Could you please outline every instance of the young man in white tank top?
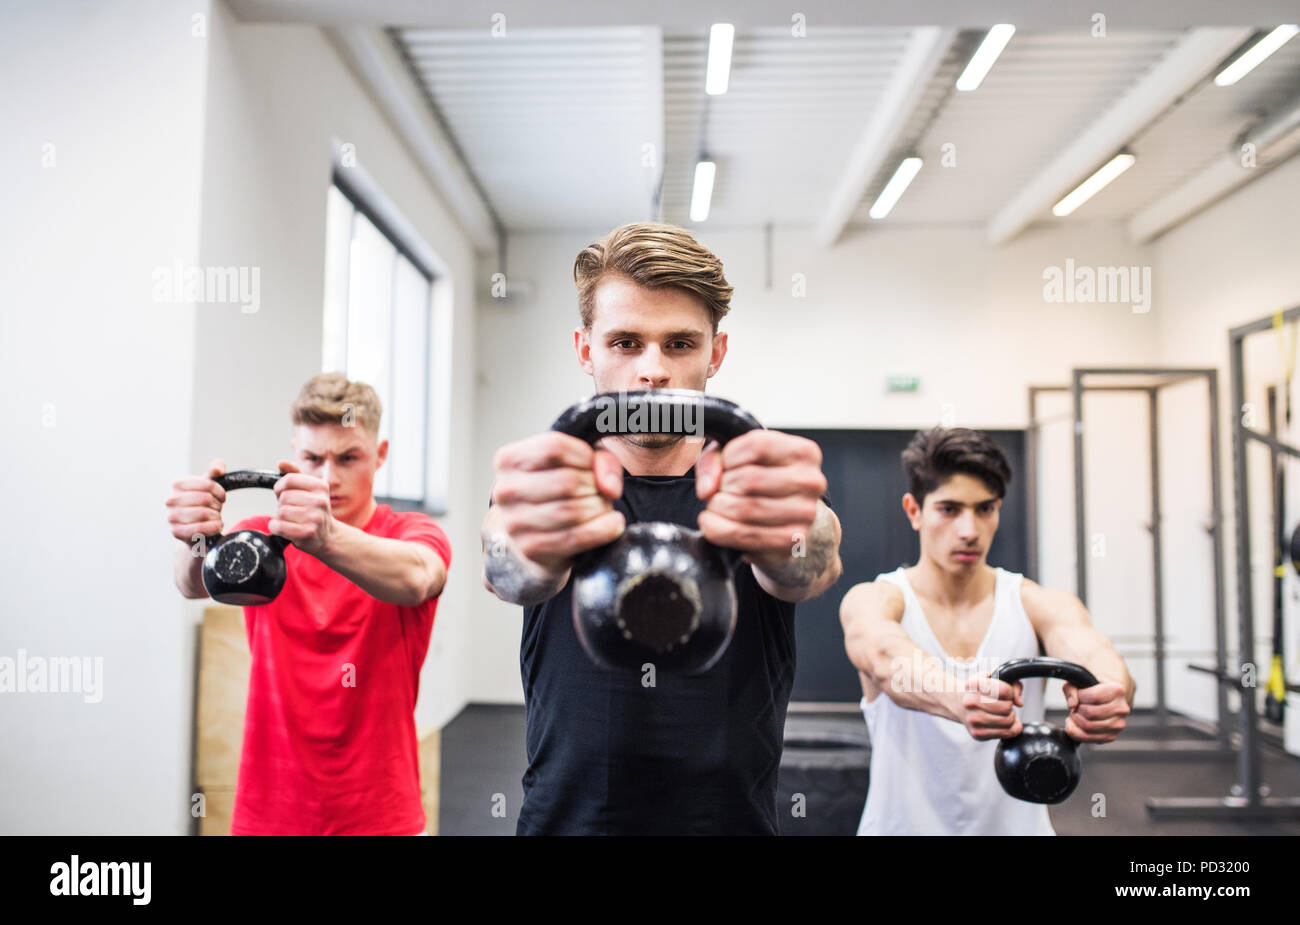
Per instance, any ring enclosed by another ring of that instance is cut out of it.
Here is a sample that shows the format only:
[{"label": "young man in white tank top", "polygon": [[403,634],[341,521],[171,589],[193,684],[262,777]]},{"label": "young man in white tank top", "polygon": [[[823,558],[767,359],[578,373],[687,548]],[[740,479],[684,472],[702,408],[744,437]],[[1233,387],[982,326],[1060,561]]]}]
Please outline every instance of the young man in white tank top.
[{"label": "young man in white tank top", "polygon": [[1091,625],[1087,611],[1075,595],[1042,587],[1018,574],[988,566],[986,558],[998,527],[999,511],[1011,473],[1004,453],[985,433],[963,428],[939,428],[917,434],[902,456],[910,490],[902,499],[903,510],[920,539],[920,561],[851,588],[840,606],[846,649],[861,678],[862,707],[872,738],[870,782],[859,834],[1054,834],[1045,805],[1020,801],[1004,793],[993,772],[996,740],[1020,734],[1024,722],[1042,721],[1044,680],[1040,678],[1012,684],[988,677],[993,669],[1009,659],[1046,654],[1083,665],[1102,683],[1083,690],[1067,684],[1064,691],[1070,710],[1065,732],[1078,742],[1101,743],[1116,739],[1131,708],[1135,684],[1107,635]]}]

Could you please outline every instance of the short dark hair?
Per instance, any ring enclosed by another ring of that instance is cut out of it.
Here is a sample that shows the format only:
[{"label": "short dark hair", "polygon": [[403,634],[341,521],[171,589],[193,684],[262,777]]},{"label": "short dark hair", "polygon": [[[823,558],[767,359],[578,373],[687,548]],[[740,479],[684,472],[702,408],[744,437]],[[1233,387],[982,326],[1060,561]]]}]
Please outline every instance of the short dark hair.
[{"label": "short dark hair", "polygon": [[984,432],[967,428],[952,428],[936,427],[928,431],[918,431],[902,455],[902,466],[912,494],[921,506],[924,498],[954,474],[966,474],[979,479],[1000,499],[1004,497],[1012,475],[1006,455],[998,445]]}]

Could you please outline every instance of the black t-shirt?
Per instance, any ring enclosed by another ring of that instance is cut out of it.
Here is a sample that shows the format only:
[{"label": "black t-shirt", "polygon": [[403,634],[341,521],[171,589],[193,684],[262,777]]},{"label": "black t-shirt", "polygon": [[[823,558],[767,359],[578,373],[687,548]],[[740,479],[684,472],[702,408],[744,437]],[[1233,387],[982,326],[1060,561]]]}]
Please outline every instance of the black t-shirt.
[{"label": "black t-shirt", "polygon": [[[794,604],[776,599],[759,586],[749,565],[736,567],[737,627],[727,651],[710,671],[692,677],[657,672],[653,686],[645,686],[640,671],[611,671],[593,664],[581,647],[572,624],[570,583],[549,601],[524,608],[520,662],[525,695],[527,770],[523,778],[524,798],[517,830],[519,834],[777,834],[776,790],[786,714],[795,670]],[[697,517],[706,505],[696,496],[694,468],[683,476],[624,476],[623,496],[613,503],[629,522],[668,521],[698,529]]]}]

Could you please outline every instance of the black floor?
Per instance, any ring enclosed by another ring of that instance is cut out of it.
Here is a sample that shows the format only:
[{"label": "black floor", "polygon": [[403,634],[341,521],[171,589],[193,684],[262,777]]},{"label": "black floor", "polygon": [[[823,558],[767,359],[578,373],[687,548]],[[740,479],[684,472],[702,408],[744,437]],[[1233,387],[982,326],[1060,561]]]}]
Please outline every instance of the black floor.
[{"label": "black floor", "polygon": [[439,818],[439,835],[514,835],[522,799],[522,776],[527,766],[524,743],[524,711],[522,705],[492,705],[472,704],[464,709],[441,733],[441,784]]},{"label": "black floor", "polygon": [[[1053,826],[1060,835],[1300,835],[1300,822],[1235,821],[1151,821],[1146,812],[1146,800],[1152,797],[1223,797],[1236,778],[1237,764],[1233,753],[1206,758],[1135,756],[1084,750],[1084,778],[1073,797],[1050,810]],[[525,767],[523,706],[510,705],[470,705],[443,729],[439,833],[446,835],[514,835],[522,795],[521,780]],[[1263,748],[1261,778],[1276,796],[1300,796],[1300,760],[1267,746]],[[1134,713],[1123,741],[1132,745],[1142,738],[1198,742],[1212,746],[1215,740],[1202,729],[1177,722],[1162,733],[1150,714]],[[856,729],[862,725],[861,716],[846,714],[834,719]],[[792,722],[805,721],[792,715]]]}]

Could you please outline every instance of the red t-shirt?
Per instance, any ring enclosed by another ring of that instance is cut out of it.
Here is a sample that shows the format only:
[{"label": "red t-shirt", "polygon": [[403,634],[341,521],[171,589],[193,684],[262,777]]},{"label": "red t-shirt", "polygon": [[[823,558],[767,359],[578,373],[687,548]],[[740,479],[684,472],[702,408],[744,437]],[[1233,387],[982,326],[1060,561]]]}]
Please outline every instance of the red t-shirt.
[{"label": "red t-shirt", "polygon": [[[270,604],[244,608],[251,660],[242,752],[231,826],[231,835],[276,834],[413,835],[424,830],[414,716],[421,667],[429,645],[438,598],[412,608],[379,601],[311,555],[291,546],[285,549],[287,576],[283,590]],[[446,535],[426,514],[397,512],[380,504],[363,530],[370,535],[423,543],[433,548],[448,566],[452,552]],[[270,516],[241,520],[234,528],[267,531]]]}]

